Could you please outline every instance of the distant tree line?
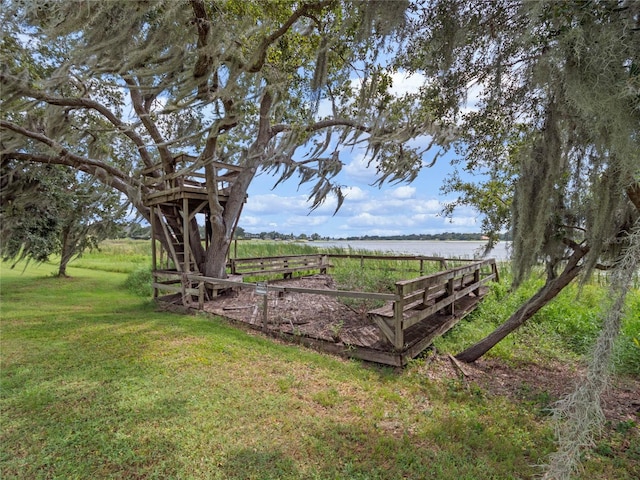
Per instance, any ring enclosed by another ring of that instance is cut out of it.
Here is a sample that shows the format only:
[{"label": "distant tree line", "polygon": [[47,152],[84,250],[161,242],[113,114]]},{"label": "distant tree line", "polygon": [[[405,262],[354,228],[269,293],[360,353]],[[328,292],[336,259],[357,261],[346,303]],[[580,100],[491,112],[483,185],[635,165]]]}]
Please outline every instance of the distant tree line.
[{"label": "distant tree line", "polygon": [[[481,233],[442,232],[444,233],[428,234],[391,235],[387,236],[372,235],[356,236],[343,238],[339,238],[339,240],[426,240],[431,241],[435,240],[446,241],[458,240],[473,241],[489,240],[486,236]],[[508,232],[504,234],[499,234],[499,240],[511,240],[511,236]]]},{"label": "distant tree line", "polygon": [[[481,233],[446,232],[433,234],[415,234],[382,236],[378,235],[372,235],[341,237],[324,236],[317,233],[308,234],[304,233],[298,234],[290,233],[288,234],[275,231],[263,232],[256,233],[248,232],[243,227],[237,227],[235,234],[235,239],[252,239],[290,241],[295,240],[309,241],[332,240],[366,240],[377,241],[390,240],[455,241],[480,241],[487,240],[487,237]],[[151,234],[149,226],[138,223],[131,223],[126,228],[123,235],[134,239],[149,239]],[[499,234],[499,240],[506,241],[511,241],[511,233]]]},{"label": "distant tree line", "polygon": [[[487,237],[480,233],[472,233],[446,232],[434,234],[419,234],[397,235],[382,236],[378,235],[372,235],[341,237],[320,236],[317,232],[309,235],[304,233],[297,235],[292,233],[286,234],[274,231],[269,232],[251,233],[241,227],[237,227],[235,235],[235,238],[240,239],[284,240],[306,240],[310,241],[329,240],[370,240],[374,241],[391,240],[439,240],[443,241],[460,240],[473,240],[478,241],[487,240]],[[511,240],[510,234],[499,234],[499,240]]]}]

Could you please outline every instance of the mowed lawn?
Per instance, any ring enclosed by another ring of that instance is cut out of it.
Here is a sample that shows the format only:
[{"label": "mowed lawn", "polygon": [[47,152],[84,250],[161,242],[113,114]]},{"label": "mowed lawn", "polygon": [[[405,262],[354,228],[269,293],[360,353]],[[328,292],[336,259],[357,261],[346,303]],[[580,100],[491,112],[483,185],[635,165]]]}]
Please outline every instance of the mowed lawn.
[{"label": "mowed lawn", "polygon": [[[153,303],[124,289],[125,274],[70,267],[71,278],[52,278],[55,266],[43,265],[13,270],[1,265],[1,396],[0,479],[141,479],[489,479],[532,478],[553,447],[553,432],[548,413],[535,401],[518,402],[488,393],[459,379],[432,375],[427,360],[417,360],[402,371],[337,358],[299,347],[285,345],[205,315],[188,316],[158,311]],[[588,455],[582,478],[609,479],[638,478],[640,447],[635,455]]]}]

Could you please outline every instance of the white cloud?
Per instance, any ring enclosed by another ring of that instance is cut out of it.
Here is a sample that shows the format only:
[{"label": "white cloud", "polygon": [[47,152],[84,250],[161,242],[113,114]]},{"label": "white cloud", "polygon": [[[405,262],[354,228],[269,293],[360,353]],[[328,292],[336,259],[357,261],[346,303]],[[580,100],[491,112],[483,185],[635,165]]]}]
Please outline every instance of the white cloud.
[{"label": "white cloud", "polygon": [[272,194],[264,194],[262,195],[254,195],[248,197],[244,210],[248,215],[282,215],[283,211],[289,214],[303,213],[309,210],[306,201],[306,197],[301,195],[292,197],[285,197]]},{"label": "white cloud", "polygon": [[416,224],[419,224],[427,222],[432,220],[438,218],[438,214],[426,214],[422,213],[420,214],[415,214],[411,216],[412,221]]},{"label": "white cloud", "polygon": [[416,187],[406,186],[402,186],[395,189],[389,191],[390,197],[398,199],[409,199],[414,197],[416,191]]},{"label": "white cloud", "polygon": [[392,83],[391,93],[397,96],[401,96],[404,94],[413,94],[418,93],[421,86],[424,85],[426,78],[424,75],[416,73],[412,74],[407,74],[407,72],[397,71],[392,74]]},{"label": "white cloud", "polygon": [[367,212],[364,212],[357,215],[351,217],[349,224],[351,226],[363,227],[387,225],[391,223],[389,219],[378,215],[373,215]]},{"label": "white cloud", "polygon": [[418,213],[437,213],[441,211],[443,207],[443,205],[439,200],[435,199],[431,199],[429,200],[423,200],[415,203],[414,211]]},{"label": "white cloud", "polygon": [[369,161],[364,154],[360,154],[354,156],[350,163],[347,164],[343,169],[343,171],[349,179],[362,183],[371,184],[376,180],[377,172],[375,164],[368,164]]},{"label": "white cloud", "polygon": [[249,228],[260,224],[261,220],[257,217],[250,215],[243,214],[240,219],[240,223],[243,227],[244,228]]},{"label": "white cloud", "polygon": [[315,216],[312,215],[302,216],[297,215],[295,216],[288,217],[284,225],[286,227],[312,227],[322,225],[328,221],[330,217],[325,215]]},{"label": "white cloud", "polygon": [[342,188],[342,192],[345,197],[345,201],[356,202],[364,200],[368,198],[367,192],[356,186],[350,186]]},{"label": "white cloud", "polygon": [[477,221],[476,217],[464,216],[457,216],[450,219],[447,219],[447,223],[458,226],[475,226],[477,225]]}]

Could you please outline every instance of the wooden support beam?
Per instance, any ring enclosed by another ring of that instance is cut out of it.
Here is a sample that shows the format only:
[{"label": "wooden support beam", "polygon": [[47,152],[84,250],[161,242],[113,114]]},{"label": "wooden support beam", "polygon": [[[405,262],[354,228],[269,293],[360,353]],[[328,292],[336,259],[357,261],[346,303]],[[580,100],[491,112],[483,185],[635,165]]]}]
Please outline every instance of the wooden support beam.
[{"label": "wooden support beam", "polygon": [[404,327],[403,323],[404,309],[404,293],[402,285],[396,284],[396,294],[398,298],[395,300],[393,308],[394,312],[394,346],[397,351],[402,351],[404,348]]},{"label": "wooden support beam", "polygon": [[162,215],[158,215],[159,220],[166,240],[173,260],[177,271],[182,271],[181,266],[176,253],[175,249],[173,245],[173,238],[168,229],[168,227]]},{"label": "wooden support beam", "polygon": [[183,272],[191,272],[191,260],[190,241],[189,202],[187,198],[184,198],[183,201],[182,211],[183,229],[183,257],[184,265]]},{"label": "wooden support beam", "polygon": [[[157,268],[156,235],[157,224],[156,219],[157,212],[155,207],[151,205],[150,209],[151,231],[151,240],[152,262],[152,272],[156,272]],[[158,298],[158,289],[154,287],[153,292],[153,298]]]}]

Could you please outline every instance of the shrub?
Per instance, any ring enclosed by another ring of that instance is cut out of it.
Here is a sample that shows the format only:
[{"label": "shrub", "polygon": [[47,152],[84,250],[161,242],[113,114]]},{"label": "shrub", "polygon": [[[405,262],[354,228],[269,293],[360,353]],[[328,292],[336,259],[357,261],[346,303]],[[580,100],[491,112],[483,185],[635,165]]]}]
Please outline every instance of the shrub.
[{"label": "shrub", "polygon": [[129,274],[124,285],[131,292],[142,297],[151,297],[153,290],[153,275],[150,267],[140,267]]}]

